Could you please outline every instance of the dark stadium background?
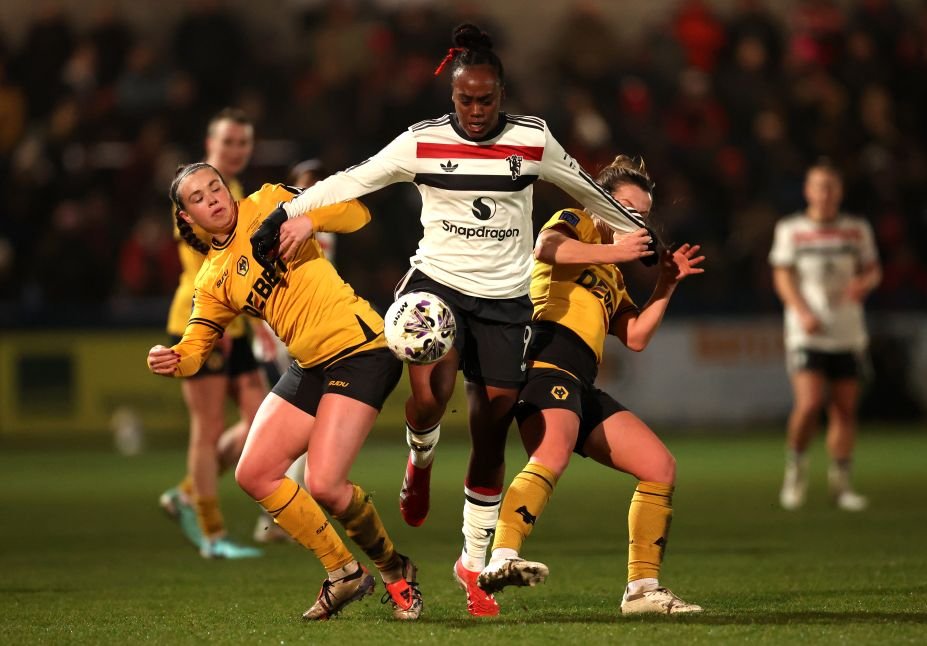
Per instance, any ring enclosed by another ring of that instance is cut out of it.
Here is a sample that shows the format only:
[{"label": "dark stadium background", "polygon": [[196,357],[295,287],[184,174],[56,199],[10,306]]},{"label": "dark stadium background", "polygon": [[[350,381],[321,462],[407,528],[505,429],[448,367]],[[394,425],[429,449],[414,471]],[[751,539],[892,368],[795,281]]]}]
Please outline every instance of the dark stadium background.
[{"label": "dark stadium background", "polygon": [[[145,348],[163,339],[159,334],[178,270],[165,189],[177,163],[200,159],[205,121],[224,105],[242,106],[256,122],[257,149],[243,178],[246,190],[283,178],[290,165],[314,156],[334,171],[365,159],[413,122],[450,111],[448,78],[431,75],[450,42],[451,26],[470,19],[491,33],[508,69],[508,111],[543,116],[566,148],[592,173],[619,152],[643,155],[657,182],[654,222],[668,241],[702,243],[709,271],[679,289],[669,312],[673,322],[716,320],[778,323],[780,314],[766,260],[775,219],[800,207],[803,170],[821,155],[831,158],[846,175],[846,210],[866,216],[874,226],[886,276],[870,300],[876,376],[863,407],[865,417],[921,419],[925,403],[925,308],[927,300],[927,7],[922,2],[893,0],[763,2],[758,0],[619,2],[474,2],[169,0],[156,3],[70,1],[4,4],[0,40],[0,304],[3,430],[94,428],[123,401],[140,410],[150,425],[182,429],[182,415],[163,417],[179,403],[174,387],[152,382],[141,370]],[[337,265],[356,290],[384,310],[419,236],[418,195],[412,185],[399,185],[365,198],[375,217],[365,230],[339,240]],[[535,224],[572,201],[541,182],[536,189]],[[645,301],[653,276],[637,265],[626,267],[633,295]],[[123,388],[110,388],[105,371]]]}]

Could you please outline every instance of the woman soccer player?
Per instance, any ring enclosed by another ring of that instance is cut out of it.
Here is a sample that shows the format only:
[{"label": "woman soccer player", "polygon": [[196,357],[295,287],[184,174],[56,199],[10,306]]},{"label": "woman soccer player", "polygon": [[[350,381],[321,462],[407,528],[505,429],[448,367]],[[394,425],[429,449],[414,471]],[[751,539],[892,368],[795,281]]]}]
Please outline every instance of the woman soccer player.
[{"label": "woman soccer player", "polygon": [[[246,330],[245,316],[229,323],[227,337],[214,348],[198,373],[181,380],[181,391],[190,416],[190,430],[187,460],[187,475],[181,483],[162,494],[158,503],[170,516],[176,519],[187,538],[197,547],[204,558],[242,558],[260,556],[261,550],[231,541],[227,536],[218,498],[218,476],[237,464],[251,423],[269,388],[252,352]],[[236,199],[243,197],[242,187],[235,178],[248,164],[254,144],[253,125],[242,111],[229,108],[220,112],[210,120],[205,141],[206,161],[228,178],[230,190]],[[175,212],[179,256],[183,269],[169,312],[167,330],[173,342],[179,342],[190,317],[195,279],[209,250],[209,235],[197,226],[184,220]],[[225,428],[225,405],[230,395],[239,408],[240,420],[229,428]]]},{"label": "woman soccer player", "polygon": [[774,244],[770,254],[775,290],[785,306],[784,330],[787,361],[794,397],[794,405],[788,421],[786,465],[780,500],[783,509],[794,510],[805,504],[808,479],[808,462],[806,451],[818,426],[821,413],[826,403],[828,417],[827,448],[831,458],[828,480],[831,495],[838,509],[861,512],[869,502],[852,488],[850,475],[855,442],[857,409],[868,341],[862,302],[881,280],[881,270],[871,227],[864,219],[840,213],[843,188],[839,172],[827,162],[814,164],[807,172],[804,189],[807,206],[806,211],[781,220],[776,227]]},{"label": "woman soccer player", "polygon": [[[220,173],[206,163],[194,163],[181,169],[171,185],[171,197],[181,218],[200,227],[212,236],[211,247],[196,282],[193,312],[180,342],[172,347],[156,346],[149,351],[148,365],[155,374],[183,377],[197,372],[228,324],[243,312],[267,321],[295,360],[258,409],[236,471],[236,480],[297,542],[314,552],[329,573],[314,605],[302,616],[310,621],[330,618],[349,603],[373,592],[374,578],[358,563],[330,524],[322,508],[341,523],[346,532],[376,564],[398,619],[416,619],[421,614],[422,598],[415,580],[416,566],[395,549],[368,494],[348,480],[349,471],[384,402],[401,375],[402,365],[385,347],[382,318],[342,280],[314,240],[308,241],[286,261],[263,268],[252,255],[249,236],[280,201],[291,199],[295,193],[281,185],[268,185],[236,203]],[[369,212],[356,200],[317,210],[308,215],[318,231],[351,232],[369,222]],[[306,491],[285,475],[287,468],[307,449]]]},{"label": "woman soccer player", "polygon": [[[659,584],[658,578],[669,529],[676,460],[647,424],[594,384],[607,333],[614,334],[631,350],[643,351],[659,326],[676,285],[687,276],[703,272],[697,246],[683,245],[674,253],[664,251],[660,260],[660,274],[650,300],[639,310],[627,293],[621,273],[613,263],[626,261],[627,252],[617,244],[614,230],[598,217],[581,210],[567,209],[556,213],[543,227],[536,244],[531,289],[534,311],[526,353],[528,372],[517,410],[518,424],[531,459],[505,493],[489,565],[479,575],[478,584],[490,593],[509,585],[533,585],[547,577],[547,565],[520,559],[519,551],[543,511],[573,452],[636,477],[639,481],[631,501],[628,518],[629,538],[628,583],[620,608],[624,614],[700,612],[702,607],[687,603]],[[653,184],[643,163],[621,155],[599,173],[595,182],[615,198],[645,216],[651,211]]]},{"label": "woman soccer player", "polygon": [[312,221],[298,216],[312,209],[363,195],[396,182],[413,182],[421,193],[423,234],[409,271],[397,288],[397,295],[423,289],[444,299],[455,313],[458,331],[454,348],[437,364],[408,366],[412,392],[405,406],[410,454],[400,495],[400,509],[407,524],[421,526],[428,512],[430,472],[441,419],[454,389],[458,369],[463,370],[468,402],[468,423],[472,446],[465,482],[463,522],[464,548],[454,567],[454,576],[467,593],[468,611],[477,617],[499,614],[497,602],[478,588],[475,579],[485,564],[485,556],[498,515],[504,475],[504,446],[516,399],[524,374],[521,366],[525,329],[532,309],[528,297],[532,241],[532,186],[539,178],[554,183],[620,231],[637,233],[627,246],[646,238],[641,216],[615,201],[566,153],[540,118],[507,114],[501,111],[505,90],[504,70],[489,37],[474,25],[464,24],[455,28],[452,47],[435,74],[450,65],[453,113],[414,124],[373,157],[314,185],[270,216],[259,231],[255,242],[270,251],[279,236],[279,253],[287,260],[312,233]]}]

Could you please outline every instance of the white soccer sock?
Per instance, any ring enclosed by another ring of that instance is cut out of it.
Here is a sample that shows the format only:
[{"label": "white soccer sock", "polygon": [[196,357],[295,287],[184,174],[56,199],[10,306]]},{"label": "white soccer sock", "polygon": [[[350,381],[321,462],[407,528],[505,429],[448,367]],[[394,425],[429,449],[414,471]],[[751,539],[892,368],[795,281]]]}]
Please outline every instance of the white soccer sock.
[{"label": "white soccer sock", "polygon": [[359,569],[359,565],[358,561],[354,560],[342,567],[328,572],[328,579],[334,582],[342,579],[355,573]]},{"label": "white soccer sock", "polygon": [[419,431],[412,429],[410,425],[406,421],[406,435],[407,443],[410,448],[410,458],[414,466],[418,468],[424,468],[429,466],[432,462],[434,458],[434,449],[440,437],[440,422],[431,428]]},{"label": "white soccer sock", "polygon": [[785,462],[786,472],[786,477],[795,480],[805,480],[808,471],[809,457],[804,451],[800,452],[793,449],[787,449]]},{"label": "white soccer sock", "polygon": [[654,590],[659,587],[659,581],[655,578],[642,578],[628,583],[626,594],[629,596],[647,591]]},{"label": "white soccer sock", "polygon": [[463,523],[462,532],[464,536],[464,547],[461,557],[461,561],[465,568],[472,571],[480,571],[485,567],[486,554],[491,542],[499,516],[502,494],[501,490],[495,493],[477,492],[465,486],[465,501],[463,511]]},{"label": "white soccer sock", "polygon": [[835,459],[831,461],[828,471],[828,480],[829,486],[832,492],[837,494],[852,490],[851,482],[852,460],[848,458],[843,459]]}]

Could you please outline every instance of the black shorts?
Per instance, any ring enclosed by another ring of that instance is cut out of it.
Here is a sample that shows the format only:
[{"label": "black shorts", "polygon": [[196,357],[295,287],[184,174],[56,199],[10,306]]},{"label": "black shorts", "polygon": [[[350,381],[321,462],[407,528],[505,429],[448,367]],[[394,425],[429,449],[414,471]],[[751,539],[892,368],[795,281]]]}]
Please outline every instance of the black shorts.
[{"label": "black shorts", "polygon": [[[218,342],[197,373],[185,378],[190,379],[207,376],[220,375],[231,377],[235,377],[258,370],[258,363],[252,352],[250,338],[246,336],[232,338],[231,349],[228,356],[224,355]],[[180,342],[181,337],[171,335],[172,346]]]},{"label": "black shorts", "polygon": [[388,349],[378,348],[357,353],[337,360],[332,363],[302,369],[295,360],[271,391],[311,416],[316,414],[321,397],[327,393],[341,394],[369,405],[379,410],[400,379],[403,365]]},{"label": "black shorts", "polygon": [[628,409],[602,390],[592,385],[585,384],[568,373],[554,368],[533,368],[528,370],[526,382],[520,393],[515,409],[516,418],[519,424],[523,423],[528,417],[545,409],[565,409],[574,412],[580,419],[579,434],[573,451],[586,458],[582,449],[591,432],[611,415]]},{"label": "black shorts", "polygon": [[504,299],[492,299],[467,295],[432,279],[418,269],[413,268],[404,277],[395,290],[396,297],[414,291],[423,291],[432,293],[444,300],[454,313],[457,329],[454,346],[460,354],[460,367],[466,380],[470,382],[503,388],[519,388],[525,379],[522,365],[526,326],[531,317],[532,305],[528,296]]},{"label": "black shorts", "polygon": [[866,373],[866,361],[864,353],[858,352],[830,352],[800,348],[787,352],[787,365],[790,373],[801,371],[810,371],[822,374],[829,380],[850,379],[862,379]]}]

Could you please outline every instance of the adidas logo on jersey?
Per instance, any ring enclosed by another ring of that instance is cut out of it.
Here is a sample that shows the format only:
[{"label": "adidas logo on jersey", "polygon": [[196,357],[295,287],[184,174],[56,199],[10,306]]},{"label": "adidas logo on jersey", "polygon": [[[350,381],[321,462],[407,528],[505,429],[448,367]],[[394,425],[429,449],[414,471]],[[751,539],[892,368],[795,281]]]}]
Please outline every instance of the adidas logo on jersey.
[{"label": "adidas logo on jersey", "polygon": [[459,166],[459,164],[452,163],[449,159],[446,164],[442,163],[440,165],[443,171],[450,173],[455,171]]}]

